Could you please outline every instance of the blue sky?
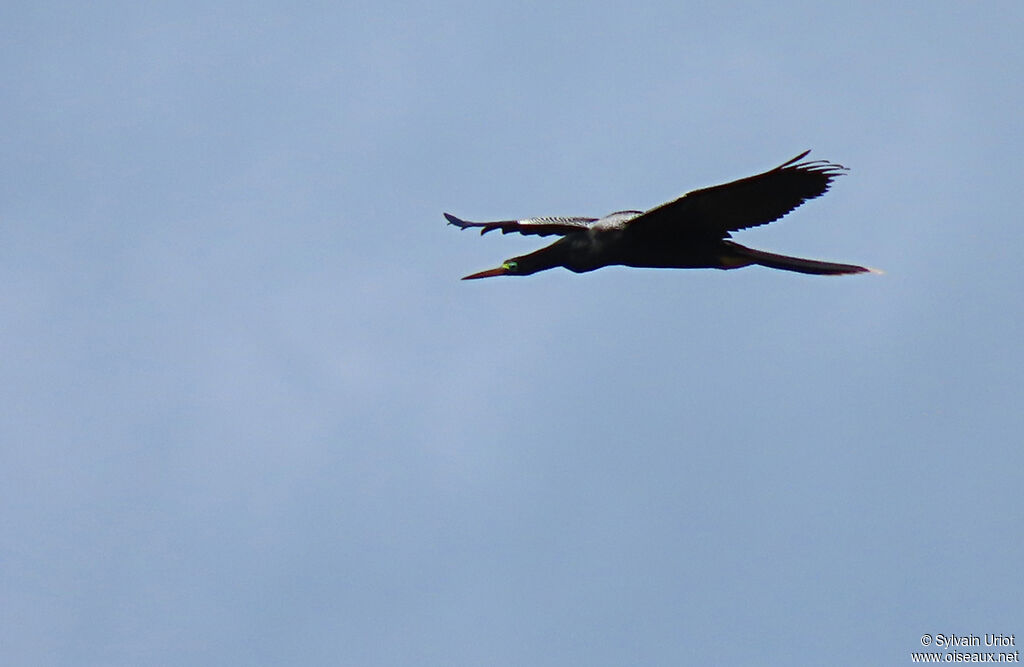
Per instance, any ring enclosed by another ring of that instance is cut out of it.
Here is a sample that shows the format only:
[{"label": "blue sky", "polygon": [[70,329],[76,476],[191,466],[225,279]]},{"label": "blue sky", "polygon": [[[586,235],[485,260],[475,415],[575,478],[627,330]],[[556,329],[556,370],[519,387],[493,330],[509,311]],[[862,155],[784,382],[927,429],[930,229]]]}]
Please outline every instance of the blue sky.
[{"label": "blue sky", "polygon": [[[0,44],[0,308],[0,648],[8,665],[271,664],[377,665],[908,664],[924,633],[1024,633],[1020,564],[1024,559],[1021,218],[1024,8],[1018,3],[691,5],[672,3],[370,3],[5,3]],[[806,149],[851,168],[828,193],[775,224],[737,235],[739,242],[766,250],[881,267],[885,276],[813,277],[754,268],[728,272],[613,269],[461,283],[457,278],[540,246],[544,240],[462,232],[444,224],[442,210],[473,220],[549,214],[591,215],[656,205],[686,191],[767,170]]]}]

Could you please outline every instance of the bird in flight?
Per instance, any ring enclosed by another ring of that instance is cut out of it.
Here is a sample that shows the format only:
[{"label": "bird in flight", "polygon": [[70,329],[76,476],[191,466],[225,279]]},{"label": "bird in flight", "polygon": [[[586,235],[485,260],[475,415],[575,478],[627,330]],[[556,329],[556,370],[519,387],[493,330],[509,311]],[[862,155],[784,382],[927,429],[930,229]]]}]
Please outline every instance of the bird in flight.
[{"label": "bird in flight", "polygon": [[644,212],[635,210],[619,211],[600,218],[555,216],[488,222],[469,222],[445,212],[448,222],[462,229],[480,228],[482,234],[499,228],[503,234],[515,232],[525,235],[557,235],[562,237],[543,249],[507,260],[499,267],[465,276],[464,280],[506,275],[527,275],[560,266],[579,273],[611,265],[657,268],[705,268],[734,269],[753,265],[817,275],[837,275],[876,272],[866,267],[786,256],[749,248],[729,240],[732,232],[774,222],[807,201],[825,193],[834,179],[846,171],[845,167],[822,160],[801,161],[811,152],[806,151],[781,165],[761,174],[719,185],[696,190]]}]

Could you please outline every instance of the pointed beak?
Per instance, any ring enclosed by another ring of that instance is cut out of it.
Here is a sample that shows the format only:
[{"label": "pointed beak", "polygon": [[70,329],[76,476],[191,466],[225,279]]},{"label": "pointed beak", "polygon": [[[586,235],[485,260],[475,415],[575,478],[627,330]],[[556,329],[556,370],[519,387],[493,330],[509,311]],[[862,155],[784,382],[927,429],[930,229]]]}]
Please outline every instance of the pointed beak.
[{"label": "pointed beak", "polygon": [[504,266],[480,272],[463,277],[462,280],[469,280],[504,275],[508,275],[509,271]]}]

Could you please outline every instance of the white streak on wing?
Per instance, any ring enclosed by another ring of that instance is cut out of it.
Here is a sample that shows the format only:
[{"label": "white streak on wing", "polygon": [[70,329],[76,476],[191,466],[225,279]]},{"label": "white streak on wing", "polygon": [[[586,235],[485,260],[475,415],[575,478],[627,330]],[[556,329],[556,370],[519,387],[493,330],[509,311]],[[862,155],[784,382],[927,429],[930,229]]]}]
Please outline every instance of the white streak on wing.
[{"label": "white streak on wing", "polygon": [[587,228],[597,219],[588,217],[564,216],[544,216],[517,220],[518,223],[525,226],[536,225],[564,225],[580,227],[582,229]]},{"label": "white streak on wing", "polygon": [[601,230],[622,229],[631,220],[642,214],[642,211],[622,211],[611,213],[596,221],[591,227],[596,230]]}]

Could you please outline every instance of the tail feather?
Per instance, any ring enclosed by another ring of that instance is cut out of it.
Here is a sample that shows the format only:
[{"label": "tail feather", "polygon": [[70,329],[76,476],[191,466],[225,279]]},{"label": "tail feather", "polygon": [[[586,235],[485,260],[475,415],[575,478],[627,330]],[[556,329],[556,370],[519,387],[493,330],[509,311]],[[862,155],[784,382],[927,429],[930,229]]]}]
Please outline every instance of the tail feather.
[{"label": "tail feather", "polygon": [[864,273],[868,272],[881,273],[874,269],[855,265],[800,258],[776,254],[750,248],[733,243],[728,243],[738,256],[755,264],[771,268],[816,275],[842,275]]}]

